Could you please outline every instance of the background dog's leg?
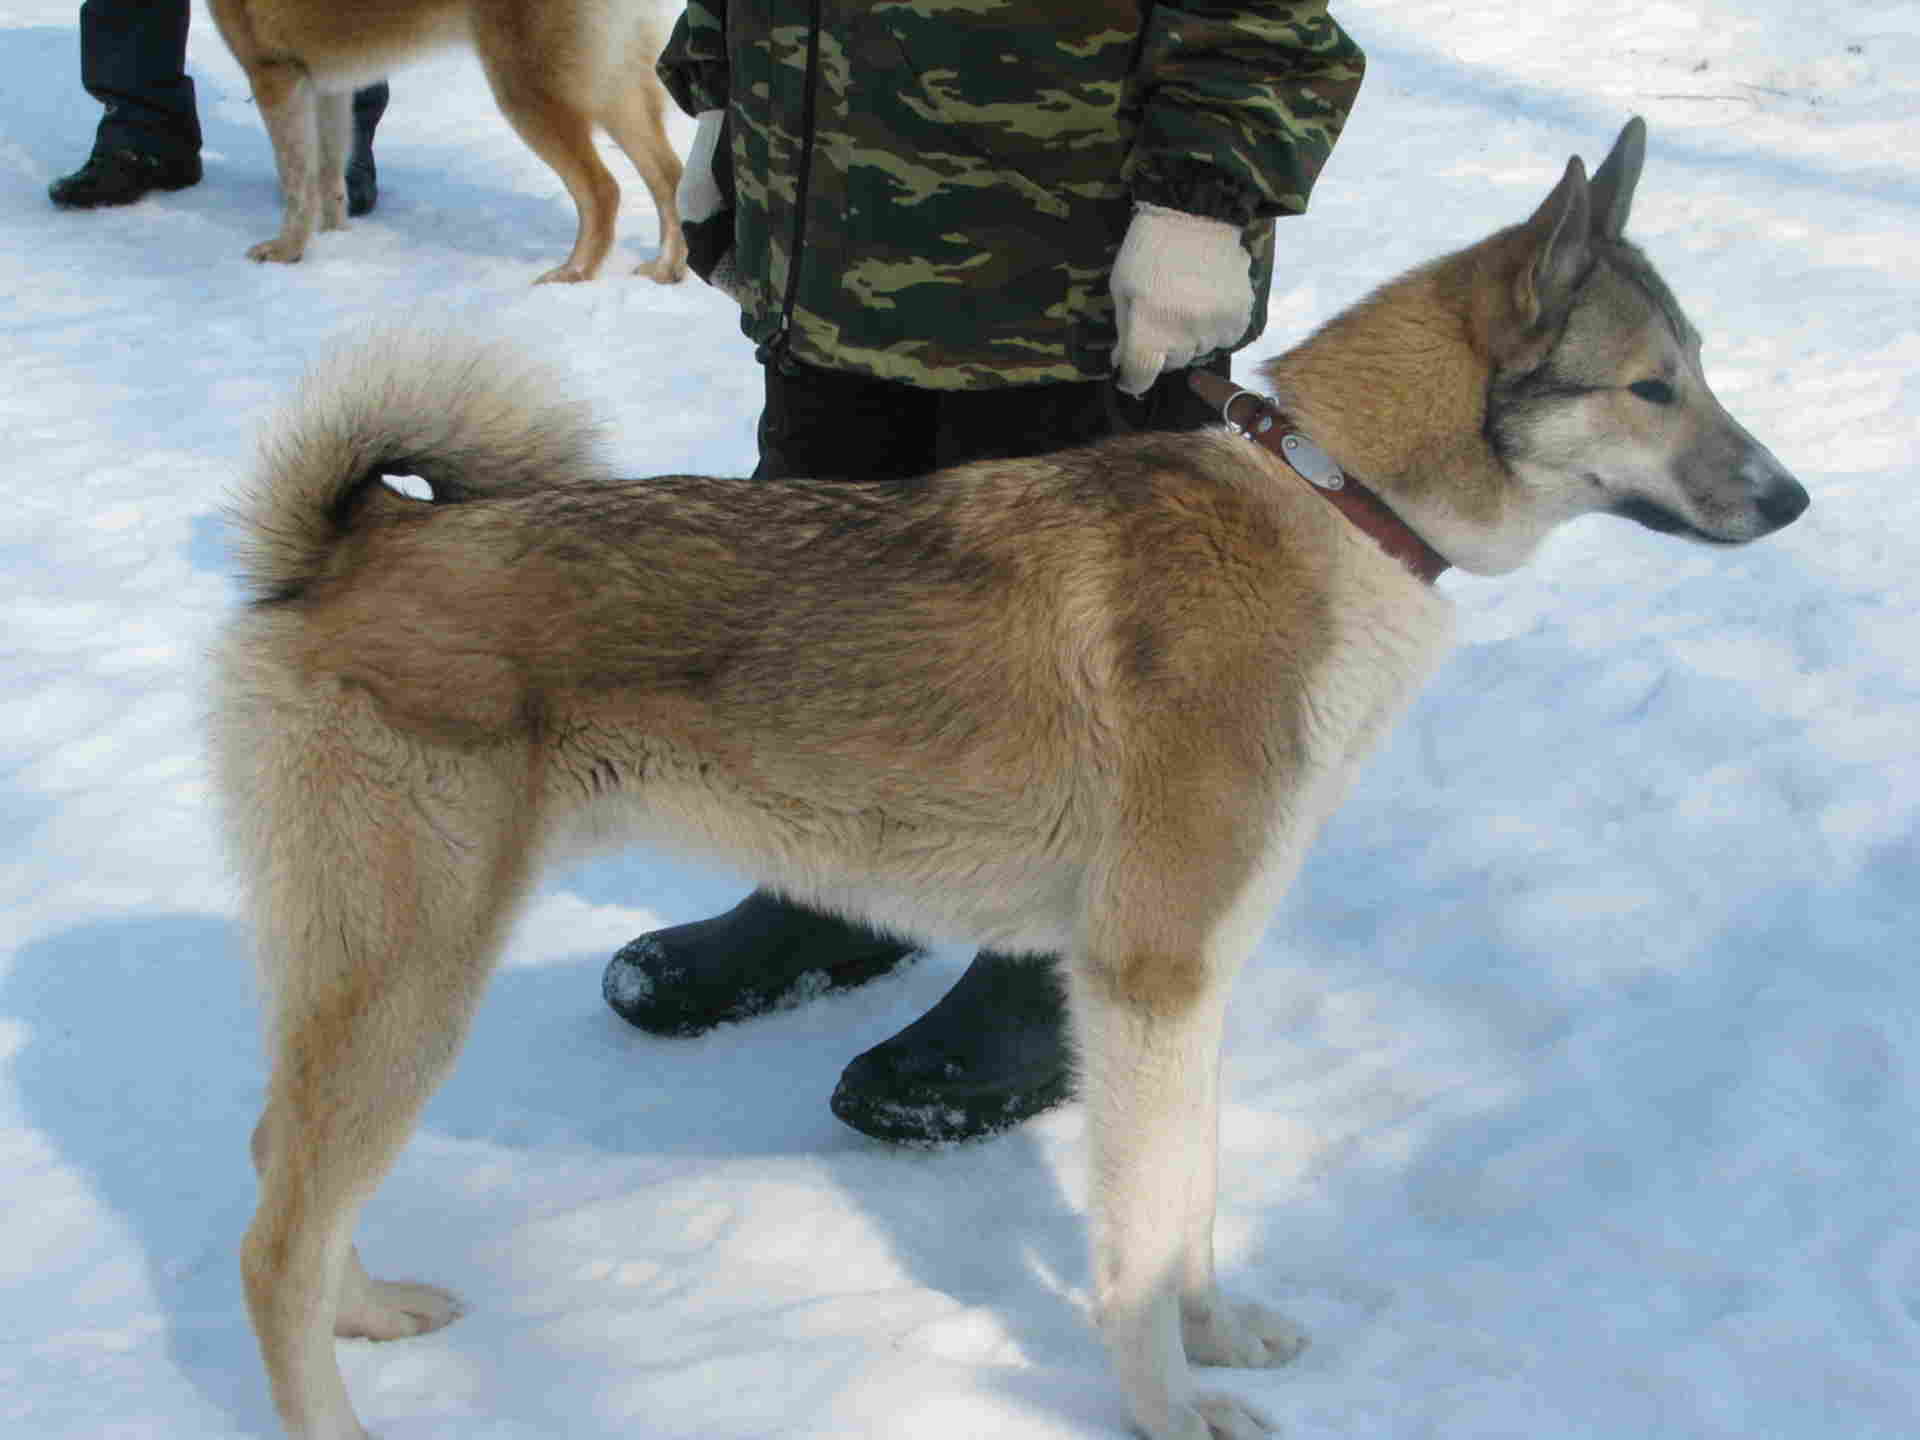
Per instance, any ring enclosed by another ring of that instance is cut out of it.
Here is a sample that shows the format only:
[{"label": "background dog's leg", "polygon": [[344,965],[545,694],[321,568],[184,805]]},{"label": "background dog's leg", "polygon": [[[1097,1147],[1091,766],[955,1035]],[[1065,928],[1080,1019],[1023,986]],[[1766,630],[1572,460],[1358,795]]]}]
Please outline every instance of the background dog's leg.
[{"label": "background dog's leg", "polygon": [[665,93],[649,73],[637,76],[632,83],[616,86],[600,121],[639,171],[655,206],[660,238],[659,256],[635,269],[660,283],[675,283],[685,277],[687,252],[675,198],[683,166],[667,135],[664,120]]},{"label": "background dog's leg", "polygon": [[345,169],[352,138],[351,94],[347,92],[323,92],[316,95],[318,154],[315,179],[319,200],[318,227],[325,230],[341,229],[346,223]]},{"label": "background dog's leg", "polygon": [[318,123],[314,85],[304,70],[291,63],[268,62],[249,67],[248,75],[255,101],[273,145],[283,202],[282,226],[278,236],[250,247],[248,254],[253,260],[291,263],[301,259],[319,214]]},{"label": "background dog's leg", "polygon": [[[594,277],[612,245],[621,187],[597,154],[594,120],[556,86],[541,79],[539,58],[524,53],[527,37],[488,34],[486,16],[474,16],[484,67],[499,107],[524,141],[560,176],[576,206],[578,226],[574,247],[565,262],[540,276],[535,283],[586,281]],[[577,59],[558,63],[585,63]]]}]

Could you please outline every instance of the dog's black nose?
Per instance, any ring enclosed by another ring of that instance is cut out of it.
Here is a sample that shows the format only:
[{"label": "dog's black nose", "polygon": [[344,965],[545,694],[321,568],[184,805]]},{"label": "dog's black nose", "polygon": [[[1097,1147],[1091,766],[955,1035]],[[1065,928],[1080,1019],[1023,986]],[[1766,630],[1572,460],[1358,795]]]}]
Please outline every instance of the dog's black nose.
[{"label": "dog's black nose", "polygon": [[1803,486],[1789,476],[1781,475],[1758,497],[1758,509],[1773,529],[1782,528],[1797,519],[1809,506],[1810,498]]}]

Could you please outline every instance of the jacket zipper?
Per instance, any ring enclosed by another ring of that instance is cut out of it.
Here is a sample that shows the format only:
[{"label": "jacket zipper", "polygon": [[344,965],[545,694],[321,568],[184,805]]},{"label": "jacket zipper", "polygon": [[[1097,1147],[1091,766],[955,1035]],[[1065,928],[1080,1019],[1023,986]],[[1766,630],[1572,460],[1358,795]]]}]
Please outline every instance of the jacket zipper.
[{"label": "jacket zipper", "polygon": [[817,120],[816,115],[823,0],[811,0],[806,65],[806,80],[801,117],[800,169],[796,178],[795,201],[789,249],[789,267],[778,325],[774,333],[756,349],[756,358],[761,364],[785,366],[790,340],[790,327],[796,305]]}]

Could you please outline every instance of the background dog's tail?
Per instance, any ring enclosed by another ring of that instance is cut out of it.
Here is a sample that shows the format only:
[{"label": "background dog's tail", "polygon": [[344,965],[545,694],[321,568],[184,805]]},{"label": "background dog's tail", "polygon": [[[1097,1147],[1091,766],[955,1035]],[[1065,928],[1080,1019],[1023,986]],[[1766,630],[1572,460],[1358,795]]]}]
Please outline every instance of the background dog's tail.
[{"label": "background dog's tail", "polygon": [[567,399],[559,377],[505,343],[450,335],[384,332],[336,351],[317,365],[267,432],[256,477],[231,508],[243,582],[257,600],[290,598],[321,574],[334,547],[368,516],[369,504],[385,497],[401,503],[382,477],[414,476],[425,482],[436,505],[511,494],[602,475],[597,428],[586,406]]}]

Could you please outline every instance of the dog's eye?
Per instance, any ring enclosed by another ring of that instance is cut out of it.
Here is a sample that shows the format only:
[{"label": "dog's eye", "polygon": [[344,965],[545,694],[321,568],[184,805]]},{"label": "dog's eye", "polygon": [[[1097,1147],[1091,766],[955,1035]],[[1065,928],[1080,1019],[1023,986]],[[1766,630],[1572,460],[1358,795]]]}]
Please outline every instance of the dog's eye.
[{"label": "dog's eye", "polygon": [[431,485],[424,478],[409,474],[383,474],[379,476],[381,483],[396,494],[412,499],[431,501],[436,498]]},{"label": "dog's eye", "polygon": [[1669,405],[1675,401],[1675,392],[1667,382],[1660,380],[1644,380],[1633,384],[1628,387],[1631,393],[1645,401],[1658,405]]}]

